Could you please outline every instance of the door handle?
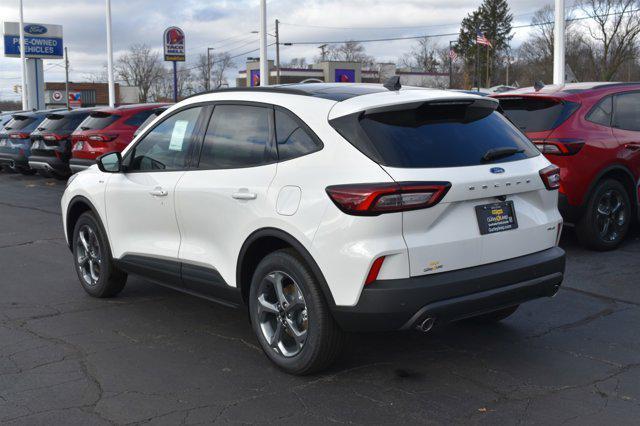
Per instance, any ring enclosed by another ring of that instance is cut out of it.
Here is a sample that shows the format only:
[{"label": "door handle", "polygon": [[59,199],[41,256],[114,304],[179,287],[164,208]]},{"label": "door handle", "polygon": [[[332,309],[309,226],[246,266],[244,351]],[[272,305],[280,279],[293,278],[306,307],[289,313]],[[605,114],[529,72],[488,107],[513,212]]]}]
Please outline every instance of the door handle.
[{"label": "door handle", "polygon": [[161,187],[157,187],[148,193],[151,195],[155,197],[164,197],[168,195],[168,191],[163,190]]},{"label": "door handle", "polygon": [[242,192],[237,192],[232,194],[232,198],[239,200],[254,200],[258,197],[256,193],[244,192],[240,191]]}]

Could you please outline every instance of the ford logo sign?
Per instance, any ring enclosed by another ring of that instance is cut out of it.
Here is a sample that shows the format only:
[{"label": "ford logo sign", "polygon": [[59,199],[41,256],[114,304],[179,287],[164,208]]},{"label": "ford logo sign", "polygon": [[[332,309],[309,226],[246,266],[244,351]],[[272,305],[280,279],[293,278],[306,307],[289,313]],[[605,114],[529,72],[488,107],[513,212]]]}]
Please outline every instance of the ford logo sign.
[{"label": "ford logo sign", "polygon": [[490,172],[494,174],[500,174],[505,172],[505,169],[498,167],[494,167],[490,169]]},{"label": "ford logo sign", "polygon": [[47,29],[45,26],[36,24],[25,25],[24,30],[25,32],[32,35],[41,35],[47,33]]}]

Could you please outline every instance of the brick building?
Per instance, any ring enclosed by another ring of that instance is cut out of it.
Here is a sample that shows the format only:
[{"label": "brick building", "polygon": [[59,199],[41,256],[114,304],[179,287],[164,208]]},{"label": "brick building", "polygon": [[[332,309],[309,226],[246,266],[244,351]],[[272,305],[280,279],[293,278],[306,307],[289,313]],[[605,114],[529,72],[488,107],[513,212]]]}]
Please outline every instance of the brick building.
[{"label": "brick building", "polygon": [[[77,83],[69,82],[69,92],[73,94],[79,95],[79,99],[81,106],[85,107],[102,106],[108,106],[109,102],[108,87],[108,83],[95,83],[87,82]],[[47,82],[45,85],[45,102],[46,108],[51,108],[64,107],[66,104],[65,87],[65,82]],[[131,104],[138,103],[138,94],[137,87],[120,85],[119,83],[115,83],[115,87],[116,105]]]}]

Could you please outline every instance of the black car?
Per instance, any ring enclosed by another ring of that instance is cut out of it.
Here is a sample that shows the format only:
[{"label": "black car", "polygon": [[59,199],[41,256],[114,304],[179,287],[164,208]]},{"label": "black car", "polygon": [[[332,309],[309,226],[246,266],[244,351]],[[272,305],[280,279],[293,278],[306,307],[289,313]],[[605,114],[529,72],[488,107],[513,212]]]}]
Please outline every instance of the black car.
[{"label": "black car", "polygon": [[96,108],[85,108],[65,111],[48,114],[46,118],[35,131],[31,133],[31,155],[29,159],[29,166],[40,174],[47,177],[52,176],[61,179],[67,178],[71,173],[69,162],[72,152],[71,134],[80,124]]},{"label": "black car", "polygon": [[65,110],[42,110],[38,111],[14,113],[9,121],[0,131],[0,166],[9,171],[18,172],[25,174],[32,174],[35,172],[29,168],[28,160],[30,155],[31,143],[30,135],[42,122],[49,114]]}]

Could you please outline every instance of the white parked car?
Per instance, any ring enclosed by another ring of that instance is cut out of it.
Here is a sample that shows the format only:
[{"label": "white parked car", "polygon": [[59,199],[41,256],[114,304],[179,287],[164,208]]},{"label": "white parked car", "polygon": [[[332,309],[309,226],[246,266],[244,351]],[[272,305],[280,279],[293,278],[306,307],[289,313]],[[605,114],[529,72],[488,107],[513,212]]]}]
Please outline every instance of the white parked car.
[{"label": "white parked car", "polygon": [[556,294],[564,275],[564,252],[557,245],[563,222],[557,208],[558,170],[498,111],[496,100],[460,93],[383,85],[310,83],[257,89],[230,89],[195,96],[174,105],[148,126],[122,153],[107,154],[93,167],[72,177],[62,199],[63,224],[81,284],[94,297],[111,297],[121,292],[129,274],[138,274],[164,285],[232,307],[246,306],[258,340],[268,357],[285,371],[302,375],[327,367],[339,352],[345,331],[418,329],[426,332],[433,326],[471,317],[499,320],[513,313],[521,302]]}]

